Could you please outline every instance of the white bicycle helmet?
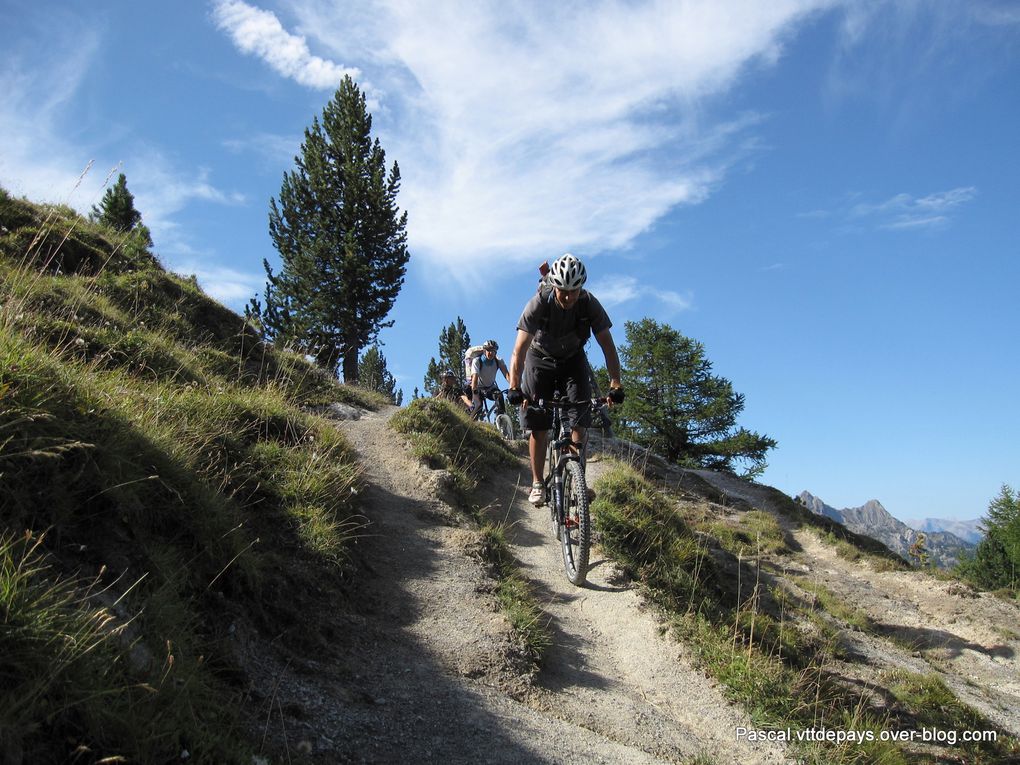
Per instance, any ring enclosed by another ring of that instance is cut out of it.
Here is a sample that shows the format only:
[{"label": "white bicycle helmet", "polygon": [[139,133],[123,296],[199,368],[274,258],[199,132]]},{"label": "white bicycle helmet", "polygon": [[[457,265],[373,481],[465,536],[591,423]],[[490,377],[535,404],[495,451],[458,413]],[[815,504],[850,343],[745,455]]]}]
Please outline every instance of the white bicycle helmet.
[{"label": "white bicycle helmet", "polygon": [[548,277],[550,283],[554,286],[564,290],[573,290],[581,288],[586,283],[586,269],[582,262],[572,254],[566,253],[554,261],[550,269]]},{"label": "white bicycle helmet", "polygon": [[484,351],[490,351],[497,352],[499,347],[497,342],[493,338],[484,343],[482,347]]}]

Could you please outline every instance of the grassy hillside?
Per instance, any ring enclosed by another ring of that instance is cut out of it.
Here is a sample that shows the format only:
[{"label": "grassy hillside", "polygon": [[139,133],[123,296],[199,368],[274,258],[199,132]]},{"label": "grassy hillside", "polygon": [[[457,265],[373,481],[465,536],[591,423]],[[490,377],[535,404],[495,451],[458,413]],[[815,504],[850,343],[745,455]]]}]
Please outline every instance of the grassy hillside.
[{"label": "grassy hillside", "polygon": [[995,730],[994,724],[958,699],[937,674],[925,675],[900,670],[885,672],[866,689],[844,666],[861,658],[853,656],[848,633],[882,634],[880,628],[855,603],[843,600],[798,570],[792,556],[797,542],[778,520],[783,517],[789,528],[812,528],[845,559],[868,558],[878,571],[905,568],[885,546],[854,534],[836,535],[829,525],[775,490],[771,503],[779,514],[741,507],[738,511],[713,503],[718,491],[695,479],[684,492],[648,478],[630,465],[618,463],[599,480],[592,512],[603,550],[645,587],[649,596],[662,610],[675,635],[691,647],[706,670],[720,682],[730,697],[744,705],[758,729],[804,731],[826,728],[871,733],[875,740],[855,743],[824,741],[793,744],[797,756],[810,763],[995,763],[1015,760],[1020,744],[1000,730],[996,742],[964,743],[957,750],[940,750],[880,740],[879,731],[930,727],[945,730]]},{"label": "grassy hillside", "polygon": [[298,357],[265,345],[240,317],[204,295],[194,280],[168,273],[141,241],[91,224],[67,208],[32,204],[0,191],[0,678],[0,758],[7,762],[91,762],[118,756],[141,762],[177,761],[185,750],[194,762],[251,762],[243,710],[244,678],[231,637],[240,620],[305,645],[324,639],[301,624],[302,593],[315,593],[323,577],[344,577],[347,544],[358,525],[357,473],[349,446],[328,422],[311,413],[316,405],[342,400],[373,408],[385,402],[375,395],[340,385]]}]

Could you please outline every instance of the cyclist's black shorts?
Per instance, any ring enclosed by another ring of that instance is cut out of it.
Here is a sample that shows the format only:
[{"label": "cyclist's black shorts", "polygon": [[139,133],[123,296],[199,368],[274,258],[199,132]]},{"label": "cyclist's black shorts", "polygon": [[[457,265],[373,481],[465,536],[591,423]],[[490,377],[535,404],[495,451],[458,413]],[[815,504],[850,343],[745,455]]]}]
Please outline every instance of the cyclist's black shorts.
[{"label": "cyclist's black shorts", "polygon": [[[566,360],[557,360],[539,354],[529,349],[526,358],[521,388],[528,400],[553,399],[557,393],[571,401],[581,402],[578,406],[566,409],[565,415],[570,427],[590,427],[591,418],[588,403],[592,396],[589,375],[589,366],[583,350]],[[548,430],[551,426],[551,413],[548,409],[539,413],[529,406],[524,409],[524,425],[531,430]]]}]

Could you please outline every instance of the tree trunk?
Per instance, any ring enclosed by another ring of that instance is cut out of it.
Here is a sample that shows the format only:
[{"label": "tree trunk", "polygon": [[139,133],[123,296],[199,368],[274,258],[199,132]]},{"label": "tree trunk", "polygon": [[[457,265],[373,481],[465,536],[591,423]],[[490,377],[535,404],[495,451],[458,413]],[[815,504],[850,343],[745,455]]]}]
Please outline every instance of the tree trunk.
[{"label": "tree trunk", "polygon": [[343,358],[343,376],[345,384],[356,384],[358,381],[358,362],[359,348],[353,347],[349,347],[344,351]]}]

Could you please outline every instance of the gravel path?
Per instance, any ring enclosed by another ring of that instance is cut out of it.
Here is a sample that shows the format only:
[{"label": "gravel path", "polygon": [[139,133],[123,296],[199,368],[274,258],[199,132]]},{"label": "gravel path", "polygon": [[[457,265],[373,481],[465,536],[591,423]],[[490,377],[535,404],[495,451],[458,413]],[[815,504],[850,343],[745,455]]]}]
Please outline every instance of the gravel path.
[{"label": "gravel path", "polygon": [[247,663],[258,684],[273,687],[267,706],[265,737],[300,762],[585,763],[672,763],[693,761],[709,763],[785,763],[781,749],[752,747],[736,741],[736,726],[750,724],[687,659],[681,646],[660,635],[659,624],[638,595],[596,551],[588,588],[570,586],[562,572],[558,549],[546,528],[545,512],[532,509],[517,486],[517,470],[493,478],[490,512],[513,521],[512,544],[524,572],[540,593],[556,642],[537,674],[520,653],[492,596],[492,584],[477,553],[480,538],[470,522],[440,500],[443,473],[426,470],[407,455],[399,437],[386,425],[393,408],[339,425],[356,447],[366,474],[365,512],[370,522],[356,548],[362,564],[349,605],[321,617],[330,621],[336,641],[322,656],[288,659],[253,640],[247,647]]}]

